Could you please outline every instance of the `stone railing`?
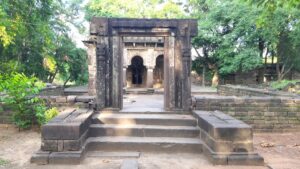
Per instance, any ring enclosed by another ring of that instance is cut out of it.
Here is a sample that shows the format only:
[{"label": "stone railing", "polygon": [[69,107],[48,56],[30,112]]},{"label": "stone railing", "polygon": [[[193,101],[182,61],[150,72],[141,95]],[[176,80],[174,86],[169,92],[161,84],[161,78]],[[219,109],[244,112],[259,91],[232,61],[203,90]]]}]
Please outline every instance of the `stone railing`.
[{"label": "stone railing", "polygon": [[219,95],[232,96],[274,96],[293,97],[300,97],[299,95],[291,93],[286,92],[282,92],[274,90],[263,89],[247,87],[245,86],[227,85],[219,85],[217,89]]},{"label": "stone railing", "polygon": [[225,113],[243,121],[246,123],[251,125],[255,130],[266,131],[280,131],[298,129],[300,128],[300,98],[278,97],[246,97],[224,96],[207,96],[203,97],[195,97],[193,103],[193,110],[201,110],[212,111],[219,110]]}]

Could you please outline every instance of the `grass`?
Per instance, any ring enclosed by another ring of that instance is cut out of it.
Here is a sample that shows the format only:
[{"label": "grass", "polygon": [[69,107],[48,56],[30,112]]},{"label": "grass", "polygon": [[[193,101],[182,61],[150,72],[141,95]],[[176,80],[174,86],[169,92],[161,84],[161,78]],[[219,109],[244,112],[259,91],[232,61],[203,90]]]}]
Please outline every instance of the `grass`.
[{"label": "grass", "polygon": [[8,160],[3,160],[5,159],[0,158],[0,166],[4,166],[10,163],[9,162]]},{"label": "grass", "polygon": [[271,87],[274,89],[281,90],[283,89],[290,84],[297,84],[295,83],[299,82],[299,80],[284,80],[280,81],[277,81],[271,82]]}]

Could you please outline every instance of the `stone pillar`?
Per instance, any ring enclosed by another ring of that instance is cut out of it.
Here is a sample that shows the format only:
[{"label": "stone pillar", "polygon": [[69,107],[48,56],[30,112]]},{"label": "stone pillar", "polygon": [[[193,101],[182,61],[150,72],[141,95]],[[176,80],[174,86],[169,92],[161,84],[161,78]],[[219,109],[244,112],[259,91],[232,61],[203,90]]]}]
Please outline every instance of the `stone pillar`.
[{"label": "stone pillar", "polygon": [[86,43],[84,44],[88,47],[87,51],[88,59],[88,70],[89,74],[88,87],[88,94],[91,95],[96,95],[96,79],[97,79],[96,75],[97,71],[96,58],[96,47],[95,43]]},{"label": "stone pillar", "polygon": [[97,44],[97,78],[96,83],[97,89],[101,89],[97,91],[97,95],[96,99],[97,105],[97,109],[101,109],[105,107],[105,84],[106,78],[105,80],[106,68],[106,45],[104,44]]},{"label": "stone pillar", "polygon": [[116,34],[111,37],[112,45],[112,77],[113,81],[112,86],[112,107],[122,109],[123,105],[123,75],[122,70],[123,66],[123,61],[122,54],[123,56],[122,48],[123,50],[121,39],[121,37]]},{"label": "stone pillar", "polygon": [[182,58],[182,71],[183,77],[182,92],[183,90],[182,97],[182,106],[183,110],[190,110],[192,100],[191,95],[191,53],[191,43],[190,26],[186,26],[184,30],[185,30],[185,36],[181,39],[182,43],[181,42]]},{"label": "stone pillar", "polygon": [[175,56],[174,50],[175,46],[175,40],[174,35],[172,32],[171,36],[165,37],[164,62],[164,91],[165,89],[164,96],[164,108],[167,110],[172,110],[176,109],[175,98],[175,78],[174,74],[175,68]]},{"label": "stone pillar", "polygon": [[124,66],[123,69],[123,89],[125,87],[126,89],[127,85],[127,74],[126,73],[127,67]]},{"label": "stone pillar", "polygon": [[148,67],[147,70],[147,83],[146,84],[147,88],[153,88],[153,67]]}]

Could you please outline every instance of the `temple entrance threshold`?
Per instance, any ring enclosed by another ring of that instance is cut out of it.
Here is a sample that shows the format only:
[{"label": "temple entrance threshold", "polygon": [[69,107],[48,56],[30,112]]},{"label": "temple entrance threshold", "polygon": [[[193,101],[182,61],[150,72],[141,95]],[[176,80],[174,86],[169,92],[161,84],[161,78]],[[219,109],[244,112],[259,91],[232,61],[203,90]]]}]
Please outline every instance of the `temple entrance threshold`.
[{"label": "temple entrance threshold", "polygon": [[123,98],[123,109],[120,111],[132,112],[164,112],[163,101],[164,98],[162,94],[160,95],[157,94],[153,95],[146,94],[144,95],[140,94],[136,95],[133,95],[129,94],[131,95],[124,95]]}]

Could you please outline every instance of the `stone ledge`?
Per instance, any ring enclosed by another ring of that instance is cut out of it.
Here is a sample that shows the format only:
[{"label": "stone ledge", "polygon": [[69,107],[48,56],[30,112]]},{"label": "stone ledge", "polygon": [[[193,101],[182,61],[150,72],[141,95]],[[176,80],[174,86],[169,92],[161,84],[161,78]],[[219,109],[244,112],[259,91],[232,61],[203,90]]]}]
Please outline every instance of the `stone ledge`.
[{"label": "stone ledge", "polygon": [[88,109],[73,109],[62,113],[53,119],[48,123],[47,124],[42,126],[42,138],[46,140],[77,140],[83,135],[89,127],[90,122],[91,124],[91,117],[93,113],[93,111]]},{"label": "stone ledge", "polygon": [[31,157],[30,162],[33,163],[40,165],[53,164],[62,164],[75,165],[80,164],[84,157],[86,152],[85,148],[84,146],[81,150],[77,151],[73,151],[57,152],[41,151],[41,150],[36,153]]},{"label": "stone ledge", "polygon": [[194,111],[193,114],[198,120],[198,125],[200,128],[200,137],[204,143],[204,154],[208,156],[209,160],[214,164],[225,165],[264,165],[264,159],[253,151],[253,134],[251,126],[248,125],[243,122],[223,113],[219,111],[212,112],[202,111]]},{"label": "stone ledge", "polygon": [[275,96],[292,97],[300,97],[300,95],[299,95],[292,93],[285,92],[273,90],[267,89],[254,88],[245,86],[232,85],[228,85],[228,84],[226,85],[222,85],[218,86],[218,94],[222,95],[226,95],[243,96],[247,96],[245,95],[252,96]]},{"label": "stone ledge", "polygon": [[79,164],[83,157],[85,152],[86,142],[88,136],[89,130],[89,126],[91,123],[91,118],[93,114],[93,110],[87,109],[69,109],[66,111],[61,113],[56,117],[42,127],[42,141],[41,150],[32,156],[31,161],[32,163],[41,164]]},{"label": "stone ledge", "polygon": [[240,165],[259,166],[263,166],[264,164],[264,158],[258,154],[256,153],[247,153],[249,154],[241,153],[217,153],[211,150],[208,146],[204,144],[203,147],[203,152],[204,154],[212,164],[217,165]]}]

